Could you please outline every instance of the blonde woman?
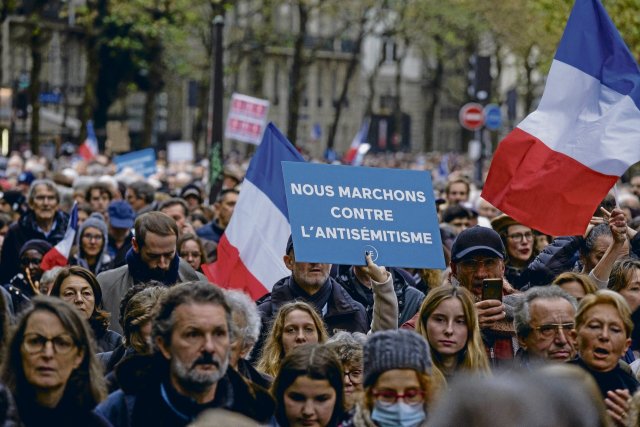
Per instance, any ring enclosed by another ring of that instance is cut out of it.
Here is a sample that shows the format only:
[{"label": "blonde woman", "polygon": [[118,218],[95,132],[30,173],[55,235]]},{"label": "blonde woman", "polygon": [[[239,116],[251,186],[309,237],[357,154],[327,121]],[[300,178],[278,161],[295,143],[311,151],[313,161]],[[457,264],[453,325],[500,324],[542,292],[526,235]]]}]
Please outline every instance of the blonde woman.
[{"label": "blonde woman", "polygon": [[313,307],[306,303],[299,301],[285,304],[280,308],[275,317],[256,368],[263,373],[276,378],[283,359],[293,348],[306,344],[324,343],[328,339],[328,334],[322,320]]},{"label": "blonde woman", "polygon": [[416,330],[428,341],[433,363],[434,374],[440,373],[446,378],[450,378],[457,370],[478,371],[489,372],[488,360],[482,342],[473,298],[469,291],[462,287],[450,285],[444,285],[430,291],[422,304]]}]

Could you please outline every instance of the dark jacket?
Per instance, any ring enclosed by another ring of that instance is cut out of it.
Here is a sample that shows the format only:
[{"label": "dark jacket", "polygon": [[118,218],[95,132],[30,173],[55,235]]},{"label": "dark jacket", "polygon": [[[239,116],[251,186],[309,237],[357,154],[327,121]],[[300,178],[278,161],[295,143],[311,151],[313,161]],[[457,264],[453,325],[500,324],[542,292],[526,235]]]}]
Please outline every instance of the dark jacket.
[{"label": "dark jacket", "polygon": [[259,422],[265,423],[269,420],[275,409],[275,403],[267,391],[245,379],[232,369],[228,369],[225,375],[218,381],[214,400],[208,404],[200,405],[188,398],[179,394],[170,384],[168,376],[169,365],[162,357],[157,356],[134,356],[123,361],[116,370],[116,375],[122,388],[112,394],[96,408],[96,412],[108,419],[112,424],[121,427],[153,426],[158,427],[179,427],[188,425],[204,410],[212,408],[222,408],[245,415]]},{"label": "dark jacket", "polygon": [[215,242],[217,244],[225,230],[219,226],[215,219],[196,230],[196,234],[201,238]]},{"label": "dark jacket", "polygon": [[69,399],[63,398],[55,409],[41,406],[34,402],[32,398],[15,396],[21,422],[24,427],[62,426],[69,427],[110,427],[113,425],[102,416],[91,410],[79,408]]},{"label": "dark jacket", "polygon": [[[409,284],[401,274],[396,270],[390,267],[389,271],[393,278],[393,284],[398,302],[398,324],[401,325],[411,319],[418,311],[425,297],[423,293]],[[342,271],[336,279],[344,288],[354,300],[362,304],[366,309],[368,323],[370,326],[373,319],[373,291],[360,283],[351,267]]]},{"label": "dark jacket", "polygon": [[67,214],[61,211],[56,211],[54,222],[54,226],[47,237],[39,230],[36,222],[34,213],[30,211],[17,222],[10,226],[2,245],[2,251],[0,257],[0,283],[8,283],[10,279],[19,272],[19,251],[23,244],[32,239],[41,239],[46,241],[55,246],[63,238],[67,228],[69,219]]},{"label": "dark jacket", "polygon": [[132,246],[131,240],[133,235],[130,231],[125,240],[120,248],[117,248],[115,244],[115,239],[109,236],[107,248],[107,252],[112,259],[111,268],[116,268],[126,264],[126,255],[129,250]]},{"label": "dark jacket", "polygon": [[595,380],[599,388],[603,398],[607,397],[607,392],[616,390],[617,389],[627,389],[630,395],[634,395],[640,384],[632,374],[627,372],[622,368],[619,362],[613,370],[606,372],[602,372],[591,370],[579,357],[566,363],[577,365],[587,371]]},{"label": "dark jacket", "polygon": [[[324,314],[321,306],[315,308],[321,313],[330,335],[342,330],[353,332],[358,332],[367,333],[370,328],[370,323],[368,323],[365,309],[363,305],[353,299],[340,284],[330,277],[329,280],[332,286],[332,291]],[[258,309],[262,317],[263,331],[269,331],[269,323],[280,307],[286,303],[295,301],[296,297],[290,288],[292,277],[290,276],[282,279],[273,286],[271,293],[259,300]]]},{"label": "dark jacket", "polygon": [[98,352],[107,352],[112,351],[122,344],[123,338],[120,334],[112,330],[109,329],[101,333],[99,337],[95,330],[94,331],[96,334],[96,346]]},{"label": "dark jacket", "polygon": [[30,300],[36,295],[31,287],[22,273],[18,273],[7,283],[3,285],[3,286],[11,296],[11,302],[10,306],[13,310],[13,315],[17,315],[31,305]]},{"label": "dark jacket", "polygon": [[528,266],[524,271],[520,272],[518,279],[519,289],[525,290],[534,286],[544,286],[550,284],[556,276],[563,272],[572,271],[579,258],[578,253],[583,241],[582,236],[562,236],[554,239],[552,243],[546,246]]}]

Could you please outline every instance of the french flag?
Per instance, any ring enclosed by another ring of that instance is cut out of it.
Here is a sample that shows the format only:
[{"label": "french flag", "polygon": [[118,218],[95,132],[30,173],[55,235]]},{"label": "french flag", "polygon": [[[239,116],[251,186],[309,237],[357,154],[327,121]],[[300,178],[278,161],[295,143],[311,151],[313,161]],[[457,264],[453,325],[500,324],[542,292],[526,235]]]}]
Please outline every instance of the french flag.
[{"label": "french flag", "polygon": [[358,132],[352,141],[349,149],[344,156],[343,163],[357,166],[361,165],[365,154],[370,148],[370,144],[366,144],[369,127],[369,119],[365,119]]},{"label": "french flag", "polygon": [[281,163],[283,161],[305,161],[299,153],[271,122],[265,129],[262,141],[251,160],[232,218],[220,240],[217,249],[217,261],[211,264],[202,265],[202,270],[210,281],[224,288],[240,289],[256,300],[271,291],[273,284],[291,273],[284,265],[283,256],[285,255],[286,243],[291,232],[290,228]]},{"label": "french flag", "polygon": [[77,202],[75,202],[72,209],[68,226],[63,239],[59,242],[43,256],[41,263],[41,268],[43,271],[47,271],[57,266],[66,266],[70,257],[70,253],[74,243],[76,234],[78,230],[78,207]]},{"label": "french flag", "polygon": [[551,67],[542,99],[537,110],[524,119],[498,146],[482,194],[483,198],[518,221],[550,235],[582,235],[598,205],[622,174],[633,164],[640,160],[640,69],[599,0],[577,0],[572,11]]},{"label": "french flag", "polygon": [[99,151],[98,148],[97,138],[94,130],[93,123],[90,119],[87,123],[87,136],[85,140],[78,149],[78,153],[84,160],[89,161],[93,159],[97,156]]}]

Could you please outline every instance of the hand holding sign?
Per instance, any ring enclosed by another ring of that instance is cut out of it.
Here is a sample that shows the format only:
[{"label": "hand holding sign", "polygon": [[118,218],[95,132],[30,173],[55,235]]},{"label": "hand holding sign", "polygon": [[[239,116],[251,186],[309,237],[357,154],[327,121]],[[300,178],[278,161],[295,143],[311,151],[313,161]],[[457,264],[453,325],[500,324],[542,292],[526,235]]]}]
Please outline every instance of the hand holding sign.
[{"label": "hand holding sign", "polygon": [[365,258],[366,266],[353,266],[357,271],[358,269],[357,276],[363,277],[362,276],[368,277],[368,279],[378,283],[383,283],[387,281],[390,274],[383,266],[379,266],[374,263],[369,252],[365,252]]}]

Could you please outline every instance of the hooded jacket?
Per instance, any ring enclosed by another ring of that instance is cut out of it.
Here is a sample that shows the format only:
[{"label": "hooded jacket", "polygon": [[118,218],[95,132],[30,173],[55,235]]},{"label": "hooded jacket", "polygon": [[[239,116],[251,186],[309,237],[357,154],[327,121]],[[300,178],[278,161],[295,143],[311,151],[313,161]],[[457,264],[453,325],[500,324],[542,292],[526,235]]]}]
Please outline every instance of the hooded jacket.
[{"label": "hooded jacket", "polygon": [[[69,265],[78,265],[91,271],[96,275],[111,268],[112,264],[112,260],[108,252],[108,231],[107,226],[102,215],[98,213],[93,213],[88,219],[83,222],[76,235],[75,244],[76,252],[74,256],[70,261]],[[90,267],[87,260],[83,255],[82,244],[82,237],[88,227],[90,227],[98,229],[102,235],[103,240],[103,244],[101,252],[97,257],[97,261],[93,268]]]},{"label": "hooded jacket", "polygon": [[127,427],[147,426],[164,427],[179,427],[188,425],[204,410],[212,408],[222,408],[242,414],[262,423],[267,423],[275,409],[275,403],[266,390],[246,380],[232,369],[228,368],[226,374],[217,382],[216,395],[213,401],[207,404],[200,405],[185,396],[180,395],[170,386],[168,362],[160,355],[153,356],[131,356],[116,367],[116,376],[122,389],[113,393],[96,408],[96,412],[110,421],[114,426]]}]

